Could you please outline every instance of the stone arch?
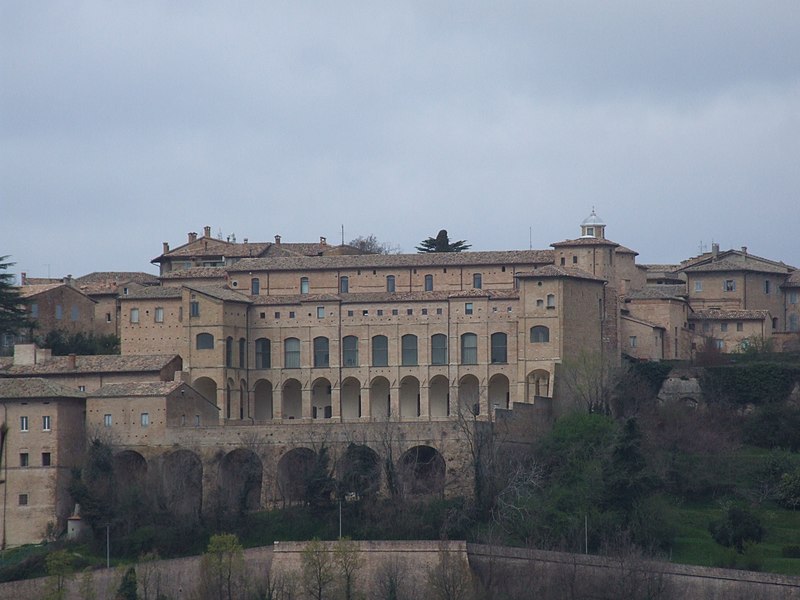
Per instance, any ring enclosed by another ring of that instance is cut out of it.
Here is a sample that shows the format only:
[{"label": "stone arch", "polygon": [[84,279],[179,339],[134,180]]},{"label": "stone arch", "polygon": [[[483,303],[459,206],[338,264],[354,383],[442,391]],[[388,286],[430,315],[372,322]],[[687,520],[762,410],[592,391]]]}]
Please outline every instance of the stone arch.
[{"label": "stone arch", "polygon": [[420,416],[420,384],[418,378],[411,376],[407,376],[402,379],[400,383],[399,393],[400,413],[400,417],[412,418],[416,418]]},{"label": "stone arch", "polygon": [[459,410],[474,415],[481,414],[480,382],[476,376],[469,374],[463,376],[459,382],[458,394],[459,400]]},{"label": "stone arch", "polygon": [[251,449],[237,448],[226,454],[220,463],[219,472],[219,491],[220,509],[229,514],[241,514],[259,509],[261,504],[261,494],[263,475],[263,467],[261,459]]},{"label": "stone arch", "polygon": [[325,378],[319,378],[313,382],[311,390],[312,396],[312,418],[332,418],[332,387],[330,381]]},{"label": "stone arch", "polygon": [[277,486],[281,499],[284,503],[305,502],[307,494],[307,481],[316,461],[316,453],[309,448],[302,447],[289,450],[280,458],[277,468]]},{"label": "stone arch", "polygon": [[361,391],[360,382],[355,378],[349,377],[342,382],[340,393],[340,397],[341,405],[340,412],[342,420],[357,419],[361,416]]},{"label": "stone arch", "polygon": [[378,454],[368,446],[350,443],[338,462],[336,470],[339,482],[345,494],[353,493],[362,498],[375,496],[379,492],[381,480],[381,466]]},{"label": "stone arch", "polygon": [[370,415],[372,418],[385,419],[390,416],[390,385],[388,380],[383,377],[377,377],[371,381],[370,392]]},{"label": "stone arch", "polygon": [[411,448],[402,455],[398,464],[398,474],[402,492],[406,495],[424,495],[433,494],[444,495],[446,464],[444,458],[435,448],[425,445],[420,445]]},{"label": "stone arch", "polygon": [[510,408],[510,383],[507,377],[502,374],[494,374],[489,381],[488,392],[489,408],[497,408],[506,409]]},{"label": "stone arch", "polygon": [[192,382],[192,387],[208,400],[214,405],[217,406],[217,384],[215,380],[209,377],[199,377]]},{"label": "stone arch", "polygon": [[177,519],[195,522],[199,521],[202,509],[202,482],[203,470],[202,461],[194,452],[184,449],[180,449],[165,455],[161,458],[160,481],[158,487],[158,505],[161,510],[169,512]]},{"label": "stone arch", "polygon": [[284,419],[298,419],[302,418],[302,387],[299,381],[295,379],[289,379],[283,384],[282,395],[282,415]]},{"label": "stone arch", "polygon": [[257,421],[269,420],[273,419],[274,414],[273,405],[273,387],[271,382],[265,379],[261,379],[255,382],[254,391],[254,419]]},{"label": "stone arch", "polygon": [[146,459],[138,452],[131,450],[125,450],[113,456],[113,465],[115,492],[118,499],[124,502],[141,503],[144,499],[147,488],[148,466]]},{"label": "stone arch", "polygon": [[440,375],[436,375],[431,380],[429,386],[429,408],[431,417],[445,417],[449,415],[449,382],[446,376]]},{"label": "stone arch", "polygon": [[530,372],[526,378],[527,390],[526,401],[532,404],[535,396],[550,397],[550,375],[548,371],[541,369]]}]

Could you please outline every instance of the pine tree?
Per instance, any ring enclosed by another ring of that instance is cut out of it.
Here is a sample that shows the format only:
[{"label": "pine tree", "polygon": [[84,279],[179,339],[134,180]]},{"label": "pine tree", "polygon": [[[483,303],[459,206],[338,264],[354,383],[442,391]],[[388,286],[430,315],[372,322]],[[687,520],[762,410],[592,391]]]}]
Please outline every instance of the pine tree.
[{"label": "pine tree", "polygon": [[447,252],[461,252],[468,249],[472,246],[467,244],[465,240],[450,242],[447,231],[443,229],[439,231],[435,239],[431,237],[424,240],[415,249],[420,253]]},{"label": "pine tree", "polygon": [[0,338],[5,335],[12,335],[32,325],[26,316],[27,312],[21,298],[20,291],[14,284],[14,275],[5,271],[16,263],[6,262],[7,256],[0,256]]}]

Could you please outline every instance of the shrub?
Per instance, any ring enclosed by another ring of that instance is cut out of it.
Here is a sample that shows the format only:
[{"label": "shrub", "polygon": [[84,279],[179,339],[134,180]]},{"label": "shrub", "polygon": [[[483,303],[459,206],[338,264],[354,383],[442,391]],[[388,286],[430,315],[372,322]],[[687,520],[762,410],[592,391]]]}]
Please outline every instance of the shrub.
[{"label": "shrub", "polygon": [[735,547],[738,553],[743,553],[745,546],[748,542],[760,542],[763,538],[765,532],[758,517],[745,508],[735,505],[730,505],[725,509],[722,519],[709,523],[709,531],[716,542],[727,547]]},{"label": "shrub", "polygon": [[800,545],[791,545],[782,547],[781,552],[781,556],[785,558],[800,558]]}]

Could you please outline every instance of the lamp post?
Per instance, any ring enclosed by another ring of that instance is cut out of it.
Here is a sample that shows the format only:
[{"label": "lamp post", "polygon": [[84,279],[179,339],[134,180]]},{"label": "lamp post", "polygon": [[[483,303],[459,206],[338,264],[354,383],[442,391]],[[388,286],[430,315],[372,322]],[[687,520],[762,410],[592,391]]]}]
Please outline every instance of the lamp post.
[{"label": "lamp post", "polygon": [[106,524],[106,556],[107,568],[110,568],[110,524],[108,521]]}]

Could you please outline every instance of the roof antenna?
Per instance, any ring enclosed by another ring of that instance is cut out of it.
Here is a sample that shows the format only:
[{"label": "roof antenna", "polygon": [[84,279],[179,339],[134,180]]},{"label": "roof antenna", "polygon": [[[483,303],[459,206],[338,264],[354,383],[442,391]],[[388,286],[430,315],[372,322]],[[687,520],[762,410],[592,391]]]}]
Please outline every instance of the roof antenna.
[{"label": "roof antenna", "polygon": [[344,230],[344,226],[342,223],[341,228],[341,243],[343,247],[345,243],[345,235]]},{"label": "roof antenna", "polygon": [[529,226],[529,249],[532,250],[532,226]]}]

